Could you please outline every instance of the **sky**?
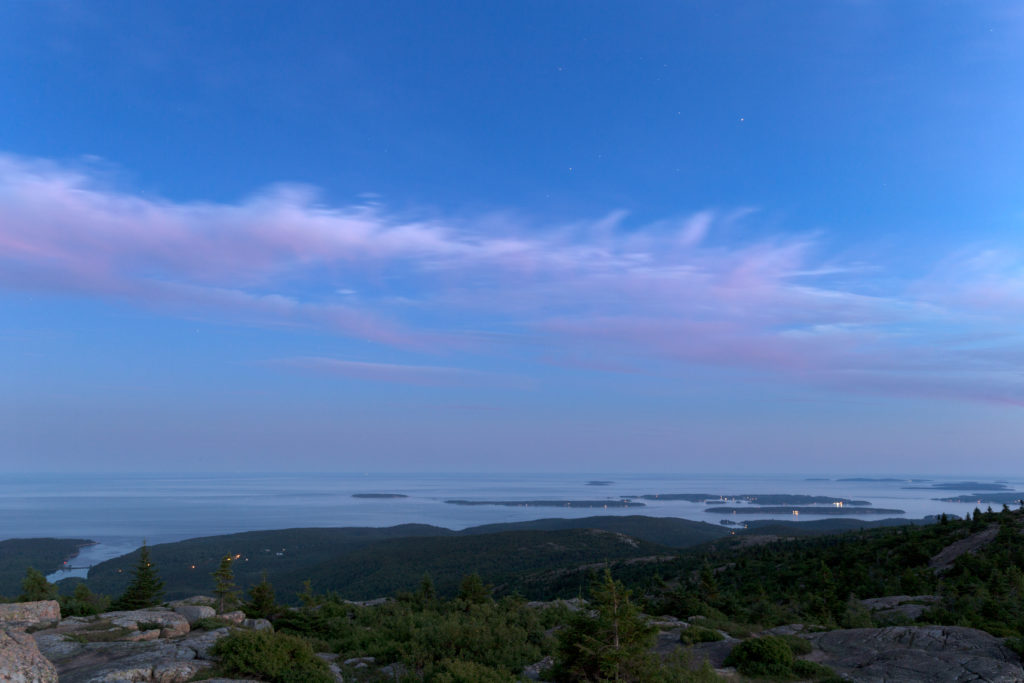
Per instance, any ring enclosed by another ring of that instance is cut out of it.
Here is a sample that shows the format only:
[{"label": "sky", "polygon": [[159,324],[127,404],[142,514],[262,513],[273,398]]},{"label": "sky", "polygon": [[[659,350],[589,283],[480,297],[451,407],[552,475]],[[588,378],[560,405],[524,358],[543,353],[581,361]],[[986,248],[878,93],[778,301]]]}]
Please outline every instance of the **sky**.
[{"label": "sky", "polygon": [[0,471],[691,472],[1024,475],[1024,13],[1018,2],[782,2],[424,1],[324,2],[40,2],[0,2]]}]

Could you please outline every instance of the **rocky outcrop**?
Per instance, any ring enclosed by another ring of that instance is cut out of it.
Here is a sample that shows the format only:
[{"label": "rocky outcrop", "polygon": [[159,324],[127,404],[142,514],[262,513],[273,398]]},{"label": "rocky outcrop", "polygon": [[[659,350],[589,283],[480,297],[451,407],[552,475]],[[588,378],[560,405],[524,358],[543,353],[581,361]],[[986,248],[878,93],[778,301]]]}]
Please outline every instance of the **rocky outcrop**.
[{"label": "rocky outcrop", "polygon": [[238,610],[237,611],[227,612],[216,615],[226,621],[236,624],[241,625],[246,618],[245,612]]},{"label": "rocky outcrop", "polygon": [[29,629],[50,627],[59,623],[61,619],[59,603],[54,600],[0,604],[0,625],[6,628]]},{"label": "rocky outcrop", "polygon": [[159,638],[172,638],[182,636],[189,632],[190,626],[188,619],[176,612],[163,609],[154,608],[145,610],[111,612],[100,615],[100,619],[109,620],[113,626],[127,629],[131,631],[141,631],[159,628]]},{"label": "rocky outcrop", "polygon": [[999,533],[999,524],[993,524],[985,529],[957,541],[944,548],[929,560],[929,567],[937,573],[949,570],[954,564],[956,559],[966,553],[976,552],[990,543]]},{"label": "rocky outcrop", "polygon": [[1024,669],[1018,656],[1002,644],[1001,640],[980,630],[947,626],[898,627],[850,629],[806,635],[816,650],[809,658],[831,667],[851,680],[866,683],[879,683],[891,681],[946,683],[973,681],[989,683],[1018,682],[1024,679]]},{"label": "rocky outcrop", "polygon": [[202,605],[197,605],[183,604],[174,607],[174,612],[184,617],[188,622],[190,626],[195,624],[202,619],[216,617],[216,611],[213,607]]},{"label": "rocky outcrop", "polygon": [[273,631],[273,626],[269,620],[261,618],[256,618],[250,619],[248,618],[243,621],[241,625],[245,628],[258,631]]},{"label": "rocky outcrop", "polygon": [[0,629],[0,681],[12,683],[57,683],[58,679],[57,671],[53,664],[41,654],[33,637],[19,629]]},{"label": "rocky outcrop", "polygon": [[180,642],[162,640],[139,642],[101,642],[83,643],[61,640],[61,635],[51,637],[37,637],[41,651],[56,664],[61,683],[94,683],[130,681],[150,681],[158,683],[184,683],[201,671],[213,665],[213,662],[199,658],[195,650]]},{"label": "rocky outcrop", "polygon": [[[147,624],[146,620],[154,618],[150,609],[136,612],[113,613],[96,618],[75,620],[58,628],[35,633],[34,637],[42,654],[55,664],[61,683],[101,683],[107,681],[129,681],[161,683],[183,683],[212,665],[210,650],[215,642],[229,633],[227,627],[211,631],[188,632],[184,637],[161,638],[162,629],[131,630],[122,625],[112,626],[115,619],[122,624]],[[164,615],[174,615],[168,620],[185,619],[174,612],[157,612]]]},{"label": "rocky outcrop", "polygon": [[933,595],[919,595],[915,596],[900,595],[860,600],[861,605],[870,610],[876,624],[885,624],[904,619],[911,621],[918,619],[921,615],[933,605],[940,602],[940,597]]}]

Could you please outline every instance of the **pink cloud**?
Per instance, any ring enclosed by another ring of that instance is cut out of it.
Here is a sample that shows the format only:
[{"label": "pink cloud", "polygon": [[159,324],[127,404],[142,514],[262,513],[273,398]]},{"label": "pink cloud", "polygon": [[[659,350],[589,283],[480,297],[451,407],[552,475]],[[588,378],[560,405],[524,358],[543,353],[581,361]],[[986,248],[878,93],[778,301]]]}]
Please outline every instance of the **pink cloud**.
[{"label": "pink cloud", "polygon": [[[934,274],[877,293],[870,272],[822,258],[821,238],[801,233],[736,244],[717,237],[751,212],[707,210],[625,230],[625,211],[575,223],[540,227],[510,215],[458,218],[401,219],[374,205],[327,206],[311,188],[282,185],[235,203],[174,202],[107,187],[88,173],[37,160],[0,155],[0,287],[117,299],[182,315],[212,315],[227,322],[306,326],[389,346],[441,353],[470,350],[497,358],[510,353],[515,335],[531,341],[545,358],[563,358],[595,368],[634,368],[629,356],[661,362],[732,367],[846,390],[952,395],[975,400],[1018,400],[1021,394],[1017,365],[1006,352],[1020,337],[1007,317],[1024,311],[1024,272],[1012,256],[995,249],[962,254],[936,266]],[[439,366],[396,366],[318,359],[318,368],[352,376],[434,379],[456,369]]]}]

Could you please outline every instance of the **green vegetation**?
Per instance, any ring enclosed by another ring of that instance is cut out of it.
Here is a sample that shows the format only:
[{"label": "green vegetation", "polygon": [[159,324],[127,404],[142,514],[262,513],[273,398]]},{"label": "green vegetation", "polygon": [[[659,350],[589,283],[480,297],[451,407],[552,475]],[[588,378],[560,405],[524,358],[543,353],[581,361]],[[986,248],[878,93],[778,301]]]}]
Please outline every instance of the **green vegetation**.
[{"label": "green vegetation", "polygon": [[[350,599],[370,599],[413,589],[426,571],[436,578],[438,592],[448,598],[457,594],[461,575],[474,572],[493,585],[498,596],[518,591],[530,597],[545,598],[552,594],[574,597],[590,579],[575,575],[562,580],[581,566],[600,564],[607,560],[671,557],[674,549],[614,532],[582,528],[558,530],[517,530],[483,534],[459,533],[432,527],[407,525],[401,529],[310,529],[287,532],[254,532],[153,546],[152,556],[168,586],[167,597],[174,600],[210,591],[208,575],[217,569],[225,553],[240,557],[231,564],[236,583],[245,590],[262,580],[264,573],[276,588],[281,601],[293,604],[307,579],[317,592],[338,591]],[[110,594],[124,590],[126,564],[139,558],[137,553],[100,564],[91,571],[88,582],[93,590]],[[713,525],[702,525],[714,530],[717,538],[728,532]]]},{"label": "green vegetation", "polygon": [[42,574],[46,575],[61,568],[65,560],[77,553],[80,547],[92,544],[92,541],[80,539],[12,539],[0,541],[0,595],[16,596],[21,589],[21,583],[28,567],[38,568]]},{"label": "green vegetation", "polygon": [[602,579],[591,587],[592,605],[596,611],[595,617],[583,611],[577,613],[566,628],[559,635],[556,663],[552,673],[557,681],[603,680],[616,681],[653,681],[657,679],[658,662],[650,650],[655,640],[656,632],[630,600],[630,592],[606,570]]},{"label": "green vegetation", "polygon": [[680,636],[680,640],[683,644],[690,645],[696,643],[724,641],[724,637],[718,630],[701,626],[691,626],[683,630]]},{"label": "green vegetation", "polygon": [[743,641],[734,648],[726,660],[726,665],[735,667],[743,676],[779,681],[811,680],[824,682],[843,681],[829,668],[816,663],[797,659],[796,654],[806,654],[810,652],[810,646],[803,639],[774,636],[764,636]]},{"label": "green vegetation", "polygon": [[77,583],[72,596],[63,596],[59,598],[62,618],[73,616],[91,616],[99,614],[107,610],[110,605],[110,600],[107,596],[93,594],[85,583]]},{"label": "green vegetation", "polygon": [[158,605],[163,595],[164,582],[159,578],[150,556],[149,548],[144,542],[139,551],[139,558],[129,583],[122,595],[112,604],[113,608],[117,610],[135,610]]},{"label": "green vegetation", "polygon": [[18,602],[26,602],[48,600],[56,600],[58,596],[58,591],[55,585],[47,581],[44,575],[33,567],[29,567],[23,580],[21,586],[21,593],[18,598]]},{"label": "green vegetation", "polygon": [[261,582],[252,586],[249,590],[249,600],[241,605],[248,618],[262,618],[271,619],[278,611],[278,607],[274,589],[264,572]]},{"label": "green vegetation", "polygon": [[273,683],[333,683],[334,679],[325,662],[317,657],[309,643],[304,639],[285,634],[256,631],[237,631],[217,641],[211,651],[219,660],[217,667],[210,675],[256,678]]},{"label": "green vegetation", "polygon": [[[616,530],[641,526],[646,518],[615,518],[613,530],[547,529],[553,520],[539,520],[535,529],[495,525],[457,534],[429,527],[406,527],[420,536],[387,537],[396,530],[304,530],[284,554],[296,546],[314,549],[312,562],[287,561],[282,577],[299,609],[282,608],[267,573],[248,585],[246,614],[271,619],[277,633],[226,638],[224,673],[285,681],[293,670],[314,681],[326,673],[322,662],[308,658],[314,652],[331,652],[345,659],[374,657],[375,665],[360,669],[345,667],[346,680],[381,681],[381,665],[392,665],[389,681],[513,681],[525,667],[553,656],[553,668],[541,676],[558,681],[713,681],[714,671],[690,666],[702,652],[716,652],[723,633],[743,640],[728,659],[744,676],[775,680],[837,681],[829,669],[802,659],[811,649],[803,637],[765,635],[774,626],[801,622],[811,631],[914,622],[905,612],[871,613],[862,599],[898,595],[920,596],[925,609],[916,622],[976,627],[1003,638],[1016,652],[1024,649],[1024,511],[1004,507],[1000,512],[977,510],[967,521],[941,516],[931,525],[876,526],[825,535],[817,525],[808,536],[779,536],[795,527],[779,523],[764,524],[682,552]],[[688,620],[675,653],[663,659],[652,651],[655,632],[645,615],[670,615]],[[221,546],[217,588],[234,592],[234,571],[272,563],[283,556],[267,554],[267,562],[233,560],[235,548]],[[160,588],[148,548],[142,547],[130,589]],[[103,600],[81,585],[61,603],[67,612],[95,609]],[[565,602],[530,607],[522,595],[540,599],[587,596],[590,602],[574,612]],[[25,576],[25,597],[53,593],[38,571]],[[684,528],[652,519],[646,536],[668,539]],[[371,607],[348,602],[344,598],[378,597],[390,594],[396,598]],[[153,550],[210,548],[196,540]],[[220,620],[204,620],[195,627],[211,629],[228,625]],[[333,536],[344,540],[330,549],[324,539]],[[101,629],[81,637],[111,638]],[[194,592],[209,591],[209,578]]]},{"label": "green vegetation", "polygon": [[[566,611],[557,609],[542,611],[527,607],[522,599],[509,597],[496,601],[486,595],[486,587],[470,576],[461,582],[466,589],[464,597],[447,600],[436,597],[429,580],[422,581],[419,591],[399,595],[398,599],[371,608],[345,603],[331,596],[313,596],[313,605],[282,613],[273,623],[278,632],[301,636],[316,644],[317,649],[339,653],[342,660],[357,657],[373,657],[380,663],[399,662],[406,670],[420,672],[425,680],[503,680],[514,678],[525,665],[535,662],[551,651],[552,644],[544,630],[565,620]],[[477,678],[464,678],[470,670]]]}]

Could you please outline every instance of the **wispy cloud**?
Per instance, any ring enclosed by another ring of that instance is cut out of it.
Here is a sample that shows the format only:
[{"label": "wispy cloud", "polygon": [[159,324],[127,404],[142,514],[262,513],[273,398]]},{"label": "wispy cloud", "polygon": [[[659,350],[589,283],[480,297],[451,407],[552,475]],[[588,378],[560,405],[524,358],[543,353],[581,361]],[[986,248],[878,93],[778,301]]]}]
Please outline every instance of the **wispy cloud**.
[{"label": "wispy cloud", "polygon": [[[968,250],[936,265],[929,275],[911,280],[889,272],[885,292],[874,279],[885,264],[848,264],[826,256],[820,234],[794,233],[737,242],[735,222],[749,219],[750,210],[702,211],[646,225],[631,224],[625,211],[575,223],[544,226],[510,216],[401,218],[375,204],[325,205],[311,188],[280,185],[236,203],[182,203],[107,187],[89,173],[44,161],[0,155],[0,287],[119,299],[177,314],[213,314],[224,320],[313,327],[391,347],[439,353],[472,350],[501,362],[512,338],[531,338],[539,360],[565,358],[569,367],[635,368],[634,360],[734,367],[843,390],[1024,402],[1016,318],[1024,309],[1024,272],[1017,257],[1003,249]],[[383,364],[306,357],[290,364],[355,377],[431,383],[469,376],[457,367]]]}]

